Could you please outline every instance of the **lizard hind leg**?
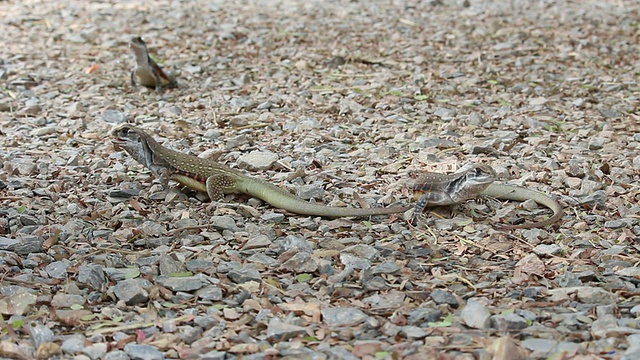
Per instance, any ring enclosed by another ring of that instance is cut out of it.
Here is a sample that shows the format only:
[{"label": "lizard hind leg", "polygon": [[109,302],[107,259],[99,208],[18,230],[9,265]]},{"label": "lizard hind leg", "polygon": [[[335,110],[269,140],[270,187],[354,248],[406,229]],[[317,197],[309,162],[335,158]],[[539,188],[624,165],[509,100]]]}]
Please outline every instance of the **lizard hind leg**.
[{"label": "lizard hind leg", "polygon": [[234,184],[233,180],[224,175],[220,175],[216,176],[211,176],[206,179],[206,186],[207,194],[211,201],[219,201],[223,198],[225,193],[223,189],[228,188]]},{"label": "lizard hind leg", "polygon": [[224,196],[224,194],[237,193],[239,192],[237,181],[234,177],[226,174],[216,174],[208,177],[205,182],[207,193],[212,201],[216,201],[221,200]]}]

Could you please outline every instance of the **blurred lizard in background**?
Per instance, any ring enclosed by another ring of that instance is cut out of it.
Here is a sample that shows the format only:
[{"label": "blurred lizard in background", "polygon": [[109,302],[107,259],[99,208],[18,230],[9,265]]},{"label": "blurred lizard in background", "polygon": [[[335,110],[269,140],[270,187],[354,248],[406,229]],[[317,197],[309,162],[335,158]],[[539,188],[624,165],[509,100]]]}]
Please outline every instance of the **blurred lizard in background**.
[{"label": "blurred lizard in background", "polygon": [[137,36],[131,39],[130,44],[130,48],[135,55],[136,63],[135,67],[131,72],[131,84],[135,87],[137,82],[146,87],[154,87],[156,91],[160,91],[164,87],[174,87],[178,85],[174,77],[167,75],[149,55],[146,44],[141,37]]}]

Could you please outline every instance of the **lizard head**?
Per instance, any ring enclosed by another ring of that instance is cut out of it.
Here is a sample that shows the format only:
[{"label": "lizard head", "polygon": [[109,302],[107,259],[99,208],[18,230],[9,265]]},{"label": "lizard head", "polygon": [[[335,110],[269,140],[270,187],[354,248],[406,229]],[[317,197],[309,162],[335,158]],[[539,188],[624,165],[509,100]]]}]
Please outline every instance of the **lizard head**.
[{"label": "lizard head", "polygon": [[149,141],[155,141],[142,130],[130,124],[121,124],[111,129],[112,142],[116,150],[124,150],[132,156],[135,160],[148,167],[151,162],[152,152],[149,147]]},{"label": "lizard head", "polygon": [[459,202],[474,198],[481,194],[488,186],[496,180],[496,173],[489,165],[471,163],[462,168],[453,176],[453,180],[445,185],[445,191],[455,202]]},{"label": "lizard head", "polygon": [[483,164],[473,164],[472,167],[467,174],[467,181],[479,184],[490,184],[496,180],[497,176],[493,168],[487,165]]},{"label": "lizard head", "polygon": [[130,41],[130,47],[132,48],[136,47],[141,48],[146,48],[146,44],[140,36],[134,36],[136,37],[132,37]]},{"label": "lizard head", "polygon": [[148,53],[147,47],[145,43],[140,36],[136,36],[130,40],[129,47],[134,54],[137,62],[143,62],[147,61]]}]

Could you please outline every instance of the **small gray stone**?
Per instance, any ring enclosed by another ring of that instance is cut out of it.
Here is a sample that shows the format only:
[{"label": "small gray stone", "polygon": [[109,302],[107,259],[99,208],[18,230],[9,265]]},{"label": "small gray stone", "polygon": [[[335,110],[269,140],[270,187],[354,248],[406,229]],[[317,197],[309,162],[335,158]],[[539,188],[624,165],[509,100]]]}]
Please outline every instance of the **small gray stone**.
[{"label": "small gray stone", "polygon": [[395,262],[391,261],[387,261],[380,264],[371,267],[370,271],[372,275],[385,274],[394,274],[399,272],[400,268]]},{"label": "small gray stone", "polygon": [[216,351],[214,350],[201,355],[199,359],[202,360],[223,360],[227,359],[226,352]]},{"label": "small gray stone", "polygon": [[86,300],[84,296],[78,295],[69,294],[58,292],[53,297],[51,301],[51,305],[56,308],[60,308],[69,307],[76,304],[80,305],[84,305]]},{"label": "small gray stone", "polygon": [[264,213],[260,217],[263,221],[267,222],[280,223],[285,220],[286,216],[282,213],[270,212],[272,211]]},{"label": "small gray stone", "polygon": [[414,326],[403,326],[400,332],[400,334],[405,336],[406,338],[413,339],[421,339],[427,336],[427,332],[420,327]]},{"label": "small gray stone", "polygon": [[158,260],[158,267],[161,275],[165,276],[169,276],[173,273],[180,273],[184,271],[181,261],[165,253],[166,254],[162,254]]},{"label": "small gray stone", "polygon": [[365,303],[369,304],[371,308],[376,309],[394,309],[402,306],[405,296],[404,292],[396,291],[392,291],[385,293],[381,293],[372,295],[361,300]]},{"label": "small gray stone", "polygon": [[628,267],[616,271],[616,274],[620,276],[627,277],[635,279],[640,279],[640,268],[636,267]]},{"label": "small gray stone", "polygon": [[615,219],[613,220],[609,220],[604,223],[604,227],[615,230],[625,228],[629,225],[629,221],[624,219]]},{"label": "small gray stone", "polygon": [[103,342],[99,343],[95,343],[85,347],[82,352],[86,355],[91,359],[94,360],[103,358],[104,356],[107,352],[107,344]]},{"label": "small gray stone", "polygon": [[[42,112],[42,108],[40,105],[36,104],[32,104],[19,109],[17,113],[20,115],[33,115],[31,116],[37,115]],[[24,103],[28,105],[28,102]]]},{"label": "small gray stone", "polygon": [[465,121],[467,125],[480,126],[482,125],[484,121],[483,120],[480,114],[476,112],[471,112]]},{"label": "small gray stone", "polygon": [[306,328],[301,326],[294,325],[288,324],[276,317],[274,317],[268,322],[267,333],[267,338],[276,341],[281,342],[286,341],[292,338],[306,333]]},{"label": "small gray stone", "polygon": [[203,331],[200,327],[186,326],[183,326],[179,327],[179,335],[178,333],[179,338],[187,344],[191,344],[197,340],[201,338]]},{"label": "small gray stone", "polygon": [[20,223],[24,226],[28,226],[39,225],[40,223],[36,217],[29,215],[24,214],[20,214],[19,217]]},{"label": "small gray stone", "polygon": [[249,262],[261,264],[268,267],[275,266],[276,266],[280,263],[275,259],[262,253],[256,253],[247,258]]},{"label": "small gray stone", "polygon": [[65,353],[71,355],[82,352],[85,346],[85,337],[80,334],[74,334],[64,340],[61,346],[61,350]]},{"label": "small gray stone", "polygon": [[196,292],[197,296],[203,300],[216,301],[222,300],[223,296],[223,294],[222,289],[216,286],[212,285],[207,285]]},{"label": "small gray stone", "polygon": [[614,315],[618,307],[614,304],[610,304],[608,305],[601,305],[596,307],[596,314],[599,319],[603,316],[608,315]]},{"label": "small gray stone", "polygon": [[245,98],[237,97],[233,97],[229,102],[229,106],[230,106],[234,108],[248,108],[252,103],[251,101]]},{"label": "small gray stone", "polygon": [[104,272],[102,266],[92,263],[84,264],[79,266],[77,279],[79,283],[90,285],[94,289],[101,289],[105,284],[107,280]]},{"label": "small gray stone", "polygon": [[[442,316],[442,311],[438,309],[430,308],[415,308],[410,312],[407,320],[409,324],[414,325],[419,325],[425,322],[435,322],[439,320]],[[489,313],[487,316],[487,322],[490,315]]]},{"label": "small gray stone", "polygon": [[214,264],[213,261],[205,259],[191,259],[191,260],[186,261],[185,266],[188,271],[200,273],[208,270],[213,268]]},{"label": "small gray stone", "polygon": [[298,252],[292,257],[290,259],[283,263],[281,268],[287,271],[292,272],[297,274],[302,273],[310,273],[315,272],[318,268],[318,264],[317,259],[310,254],[306,252]]},{"label": "small gray stone", "polygon": [[130,358],[124,351],[120,350],[115,350],[108,353],[104,356],[104,360],[130,360]]},{"label": "small gray stone", "polygon": [[[338,345],[322,349],[323,352],[328,354],[328,359],[351,360],[359,360],[360,358],[354,355],[347,349]],[[306,356],[297,356],[293,358],[299,359],[310,358],[308,355]],[[313,360],[319,360],[322,358],[318,359],[317,358]]]},{"label": "small gray stone", "polygon": [[520,345],[524,348],[532,352],[531,356],[537,358],[543,357],[542,358],[546,357],[553,352],[557,351],[558,341],[554,340],[544,339],[528,338],[520,342]]},{"label": "small gray stone", "polygon": [[66,279],[68,275],[67,270],[71,263],[67,260],[63,260],[59,261],[55,261],[45,266],[45,270],[50,277],[57,279]]},{"label": "small gray stone", "polygon": [[252,171],[264,171],[270,169],[273,164],[278,160],[278,155],[272,152],[266,151],[256,151],[255,150],[247,154],[242,155],[238,160],[238,167],[244,169]]},{"label": "small gray stone", "polygon": [[323,319],[324,323],[329,326],[337,327],[344,326],[352,326],[360,324],[368,318],[368,316],[358,308],[338,307],[340,308],[330,308],[322,309],[321,312]]},{"label": "small gray stone", "polygon": [[11,251],[20,243],[20,239],[14,239],[0,236],[0,250]]},{"label": "small gray stone", "polygon": [[259,271],[252,266],[248,265],[242,268],[229,271],[228,276],[235,283],[239,284],[251,281],[261,282],[261,275]]},{"label": "small gray stone", "polygon": [[439,117],[443,120],[450,120],[454,118],[457,114],[457,111],[454,109],[442,108],[438,108],[434,111],[434,115]]},{"label": "small gray stone", "polygon": [[55,134],[56,132],[56,128],[51,126],[44,126],[46,127],[37,128],[30,131],[30,135],[32,136],[41,137],[48,135]]},{"label": "small gray stone", "polygon": [[575,274],[570,271],[566,271],[559,276],[555,277],[557,282],[561,287],[571,287],[580,286],[583,284],[582,283],[576,274]]},{"label": "small gray stone", "polygon": [[[190,218],[184,218],[179,220],[174,223],[174,227],[177,229],[186,228],[191,227],[198,226],[198,224],[197,220]],[[153,200],[156,200],[161,201],[165,199],[165,193],[163,192],[159,192],[156,194],[159,194],[159,198]],[[154,194],[150,196],[153,198]]]},{"label": "small gray stone", "polygon": [[305,200],[318,199],[322,199],[325,192],[323,188],[314,185],[306,184],[301,186],[296,189],[297,196]]},{"label": "small gray stone", "polygon": [[165,233],[166,229],[164,225],[153,221],[144,221],[140,226],[140,230],[145,236],[150,237],[156,237],[161,235]]},{"label": "small gray stone", "polygon": [[228,216],[213,216],[210,221],[211,226],[218,230],[228,230],[232,232],[235,232],[239,230],[234,219],[232,217]]},{"label": "small gray stone", "polygon": [[35,304],[38,299],[37,295],[31,293],[21,289],[17,292],[11,295],[0,298],[0,314],[11,315],[23,315]]},{"label": "small gray stone", "polygon": [[620,117],[621,115],[622,114],[618,111],[614,109],[599,107],[597,109],[603,117],[611,119]]},{"label": "small gray stone", "polygon": [[147,302],[149,298],[149,294],[148,290],[152,288],[152,283],[145,279],[134,278],[136,279],[127,279],[116,284],[113,288],[114,293],[118,299],[123,300],[128,305],[138,304]]},{"label": "small gray stone", "polygon": [[274,243],[277,247],[277,253],[280,253],[294,249],[311,253],[314,251],[307,241],[301,238],[291,235],[282,238],[277,239]]},{"label": "small gray stone", "polygon": [[349,254],[341,253],[340,258],[341,263],[346,267],[354,269],[365,270],[371,268],[371,262],[365,259],[360,258]]},{"label": "small gray stone", "polygon": [[370,245],[362,244],[358,244],[347,247],[340,252],[345,253],[353,255],[359,258],[363,258],[369,260],[373,260],[379,255],[380,251]]},{"label": "small gray stone", "polygon": [[550,301],[565,301],[570,299],[570,294],[576,293],[579,301],[586,304],[604,304],[602,305],[616,303],[618,299],[617,295],[598,287],[591,287],[583,286],[581,287],[574,287],[551,289],[549,292],[551,296]]},{"label": "small gray stone", "polygon": [[601,205],[605,205],[606,203],[607,195],[605,191],[603,190],[598,190],[594,192],[581,198],[580,199],[580,203],[588,205],[594,205],[592,204]]},{"label": "small gray stone", "polygon": [[122,112],[114,110],[105,110],[102,115],[102,119],[106,122],[114,124],[120,124],[126,122],[126,116]]},{"label": "small gray stone", "polygon": [[205,139],[212,140],[220,138],[221,135],[222,137],[222,133],[219,130],[215,129],[208,129],[203,136]]},{"label": "small gray stone", "polygon": [[561,253],[562,249],[559,245],[555,244],[545,245],[547,244],[540,244],[536,246],[535,246],[533,250],[537,255],[556,255],[560,253]]},{"label": "small gray stone", "polygon": [[53,341],[54,335],[53,331],[48,327],[42,324],[36,324],[35,326],[27,325],[32,342],[36,350],[41,344],[51,342]]},{"label": "small gray stone", "polygon": [[211,316],[196,316],[193,321],[194,321],[194,325],[195,324],[205,330],[206,330],[214,326],[219,324],[219,321],[214,318]]},{"label": "small gray stone", "polygon": [[452,294],[446,291],[439,289],[435,289],[430,295],[430,296],[435,303],[439,305],[442,304],[447,304],[453,307],[453,308],[457,308],[459,305],[459,303],[456,297]]},{"label": "small gray stone", "polygon": [[588,149],[593,151],[602,149],[603,148],[605,143],[605,139],[604,138],[594,137],[590,137],[588,144]]},{"label": "small gray stone", "polygon": [[591,330],[593,334],[596,338],[601,338],[605,337],[608,331],[613,328],[617,327],[617,322],[615,317],[611,314],[606,314],[601,316],[591,324]]},{"label": "small gray stone", "polygon": [[462,309],[461,314],[462,321],[468,326],[472,328],[479,329],[488,329],[490,326],[490,321],[491,313],[482,302],[470,298],[467,302],[466,306]]},{"label": "small gray stone", "polygon": [[164,356],[162,352],[159,351],[150,345],[129,343],[130,344],[125,345],[124,350],[127,354],[133,360],[163,360]]},{"label": "small gray stone", "polygon": [[256,108],[258,110],[267,110],[271,109],[274,105],[273,103],[269,101],[265,101],[265,102],[259,104]]},{"label": "small gray stone", "polygon": [[269,247],[272,243],[267,235],[258,235],[253,237],[252,237],[246,242],[242,248],[244,250],[249,250],[253,249]]},{"label": "small gray stone", "polygon": [[640,334],[632,334],[628,336],[627,337],[627,342],[630,344],[638,344],[640,347]]},{"label": "small gray stone", "polygon": [[159,284],[173,291],[178,291],[187,292],[197,290],[201,288],[205,285],[202,280],[199,276],[177,277],[172,277],[160,275],[155,279]]},{"label": "small gray stone", "polygon": [[612,245],[612,246],[606,249],[602,250],[602,254],[605,255],[616,255],[623,254],[627,253],[627,246],[625,245]]},{"label": "small gray stone", "polygon": [[42,244],[44,243],[44,239],[38,236],[25,236],[21,238],[18,238],[19,242],[15,244],[11,250],[19,255],[27,255],[33,253],[38,253],[43,252]]},{"label": "small gray stone", "polygon": [[635,360],[640,359],[640,346],[636,343],[627,349],[626,349],[621,360]]},{"label": "small gray stone", "polygon": [[236,148],[238,147],[249,143],[249,140],[246,134],[241,134],[239,135],[234,137],[230,137],[226,138],[227,148]]},{"label": "small gray stone", "polygon": [[506,314],[499,314],[491,316],[490,320],[493,328],[501,332],[504,332],[508,330],[521,330],[527,327],[527,321],[522,317],[516,314],[512,313]]}]

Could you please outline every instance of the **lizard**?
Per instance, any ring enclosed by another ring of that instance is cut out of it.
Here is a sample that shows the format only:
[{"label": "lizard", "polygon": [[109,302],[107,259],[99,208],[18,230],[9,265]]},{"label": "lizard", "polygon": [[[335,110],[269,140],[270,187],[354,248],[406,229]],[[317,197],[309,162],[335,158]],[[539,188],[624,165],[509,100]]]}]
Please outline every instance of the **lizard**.
[{"label": "lizard", "polygon": [[164,181],[168,179],[178,182],[182,185],[197,191],[206,193],[212,201],[220,201],[225,194],[238,193],[246,194],[260,199],[275,207],[297,214],[332,218],[341,217],[356,217],[400,213],[410,210],[411,206],[398,206],[383,208],[355,208],[328,206],[309,202],[283,189],[264,180],[248,175],[241,171],[229,167],[212,160],[190,155],[167,148],[158,143],[154,138],[143,130],[129,124],[121,124],[112,129],[113,143],[116,150],[124,150],[137,161],[149,169],[154,176]]},{"label": "lizard", "polygon": [[547,219],[539,222],[517,225],[501,225],[502,229],[522,229],[548,226],[560,220],[564,213],[563,209],[558,202],[544,194],[530,189],[503,184],[499,184],[495,182],[497,178],[495,171],[490,166],[482,164],[469,164],[456,173],[448,175],[430,172],[426,172],[415,181],[413,186],[414,196],[419,198],[414,208],[412,216],[412,222],[416,221],[426,206],[443,206],[457,204],[482,195],[504,200],[524,201],[531,199],[537,203],[547,207],[553,211],[553,215]]},{"label": "lizard", "polygon": [[135,36],[130,41],[129,46],[135,56],[136,64],[131,73],[130,78],[132,86],[136,87],[136,78],[140,84],[147,87],[154,87],[157,92],[163,87],[174,87],[178,85],[174,77],[166,74],[160,67],[150,56],[145,42],[139,36]]}]

